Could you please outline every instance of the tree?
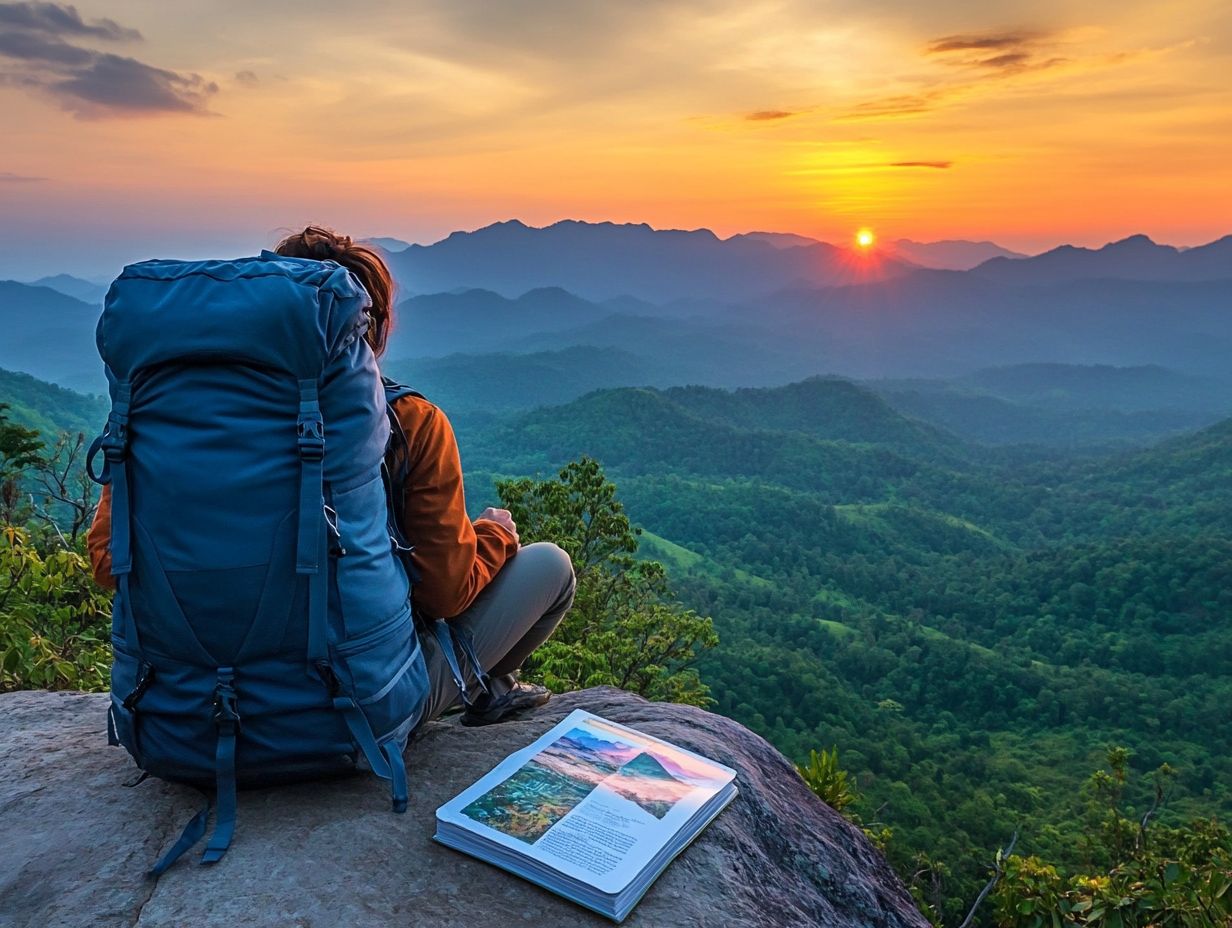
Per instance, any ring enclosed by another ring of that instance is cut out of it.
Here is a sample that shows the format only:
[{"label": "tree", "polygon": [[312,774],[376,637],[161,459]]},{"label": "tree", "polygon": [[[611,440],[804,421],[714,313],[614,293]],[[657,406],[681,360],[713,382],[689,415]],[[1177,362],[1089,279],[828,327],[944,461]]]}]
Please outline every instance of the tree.
[{"label": "tree", "polygon": [[498,481],[497,490],[504,506],[511,511],[524,541],[555,541],[572,557],[578,580],[574,606],[553,637],[528,660],[523,672],[558,691],[612,684],[650,698],[702,706],[712,701],[694,666],[698,654],[718,642],[711,619],[683,607],[671,593],[663,564],[636,558],[640,530],[633,527],[616,497],[616,490],[596,460],[584,457],[565,466],[555,480],[535,481],[528,478]]},{"label": "tree", "polygon": [[22,499],[20,481],[25,471],[41,462],[40,453],[44,446],[38,432],[9,421],[5,411],[10,408],[8,404],[0,403],[0,519],[5,523],[13,523],[17,521]]},{"label": "tree", "polygon": [[87,446],[84,433],[61,433],[51,454],[38,456],[32,468],[36,476],[43,505],[35,508],[35,514],[51,526],[67,547],[73,547],[91,519],[97,506],[97,487],[87,474],[83,460]]}]

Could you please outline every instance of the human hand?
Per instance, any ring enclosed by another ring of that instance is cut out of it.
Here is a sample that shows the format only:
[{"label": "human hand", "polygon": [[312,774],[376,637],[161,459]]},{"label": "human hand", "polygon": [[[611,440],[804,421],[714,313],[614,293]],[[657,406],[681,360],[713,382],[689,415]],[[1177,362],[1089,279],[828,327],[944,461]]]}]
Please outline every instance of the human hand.
[{"label": "human hand", "polygon": [[476,521],[481,520],[486,520],[495,522],[503,527],[513,536],[515,540],[519,539],[515,523],[510,512],[505,509],[500,509],[489,507],[482,512]]}]

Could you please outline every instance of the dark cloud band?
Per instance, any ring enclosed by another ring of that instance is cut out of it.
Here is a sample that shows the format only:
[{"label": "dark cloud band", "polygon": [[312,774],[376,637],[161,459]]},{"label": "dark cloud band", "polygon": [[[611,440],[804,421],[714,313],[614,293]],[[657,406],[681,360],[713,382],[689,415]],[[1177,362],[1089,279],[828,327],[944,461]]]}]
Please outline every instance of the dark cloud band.
[{"label": "dark cloud band", "polygon": [[40,2],[0,3],[0,26],[20,29],[58,36],[62,35],[99,38],[109,40],[130,41],[142,39],[141,33],[135,29],[124,27],[112,20],[106,18],[85,22],[74,6]]},{"label": "dark cloud band", "polygon": [[83,20],[74,7],[56,3],[0,3],[0,57],[16,63],[18,67],[3,76],[4,83],[48,93],[67,109],[82,117],[167,113],[205,113],[209,97],[218,91],[217,85],[193,73],[186,74],[149,65],[134,58],[99,51],[66,41],[89,39],[113,41],[140,41],[141,33],[109,19]]}]

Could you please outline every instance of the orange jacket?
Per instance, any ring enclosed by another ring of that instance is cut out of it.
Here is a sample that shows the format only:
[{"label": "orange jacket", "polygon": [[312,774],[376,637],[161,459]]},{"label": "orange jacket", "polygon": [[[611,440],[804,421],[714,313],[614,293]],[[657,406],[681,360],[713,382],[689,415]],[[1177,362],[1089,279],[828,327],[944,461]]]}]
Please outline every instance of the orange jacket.
[{"label": "orange jacket", "polygon": [[[494,521],[481,519],[472,523],[466,512],[461,464],[455,435],[445,414],[432,403],[413,395],[395,400],[393,407],[406,436],[409,452],[402,525],[414,549],[412,560],[422,576],[412,593],[416,605],[425,615],[450,618],[464,611],[518,549],[518,543],[504,527]],[[105,486],[87,540],[95,578],[100,585],[114,589],[109,548],[111,521],[110,488]]]}]

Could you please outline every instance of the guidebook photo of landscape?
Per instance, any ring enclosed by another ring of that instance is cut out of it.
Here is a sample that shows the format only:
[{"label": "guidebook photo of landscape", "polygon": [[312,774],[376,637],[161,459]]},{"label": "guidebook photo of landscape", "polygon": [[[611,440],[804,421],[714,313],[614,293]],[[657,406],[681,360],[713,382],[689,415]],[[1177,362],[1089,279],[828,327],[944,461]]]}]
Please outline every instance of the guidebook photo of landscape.
[{"label": "guidebook photo of landscape", "polygon": [[577,709],[531,745],[513,755],[437,811],[437,840],[507,869],[616,920],[623,918],[670,860],[736,796],[735,771],[679,747]]}]

